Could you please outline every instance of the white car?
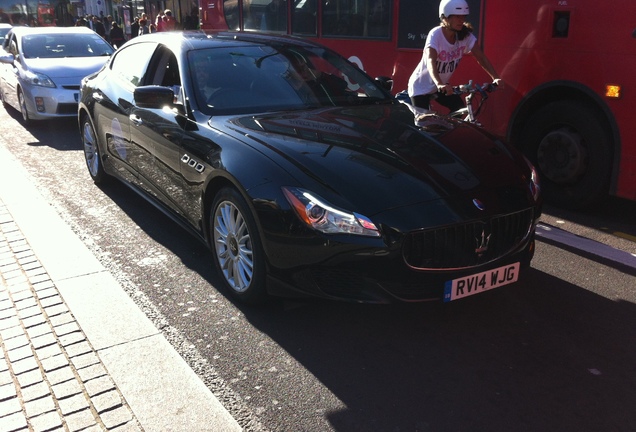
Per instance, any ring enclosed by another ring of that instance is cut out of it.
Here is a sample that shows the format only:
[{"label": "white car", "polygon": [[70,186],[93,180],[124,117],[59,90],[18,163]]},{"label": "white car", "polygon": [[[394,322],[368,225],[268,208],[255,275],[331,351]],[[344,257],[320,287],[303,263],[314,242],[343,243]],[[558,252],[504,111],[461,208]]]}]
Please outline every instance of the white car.
[{"label": "white car", "polygon": [[81,79],[101,69],[114,51],[111,45],[93,31],[85,27],[13,27],[5,37],[0,54],[0,97],[5,106],[10,105],[22,113],[23,124],[27,125],[33,120],[42,120],[60,117],[77,117],[79,90]]}]

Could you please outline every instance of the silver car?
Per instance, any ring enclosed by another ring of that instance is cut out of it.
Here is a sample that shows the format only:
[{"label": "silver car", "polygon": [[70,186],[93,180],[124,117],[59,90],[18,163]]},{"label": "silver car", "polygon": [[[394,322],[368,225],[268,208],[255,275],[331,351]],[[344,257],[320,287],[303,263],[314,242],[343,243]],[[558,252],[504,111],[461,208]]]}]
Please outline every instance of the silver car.
[{"label": "silver car", "polygon": [[42,120],[60,117],[77,117],[79,89],[82,78],[100,70],[115,50],[106,41],[93,31],[85,27],[13,27],[5,37],[0,54],[0,97],[5,106],[9,105],[20,111],[25,126],[33,120]]}]

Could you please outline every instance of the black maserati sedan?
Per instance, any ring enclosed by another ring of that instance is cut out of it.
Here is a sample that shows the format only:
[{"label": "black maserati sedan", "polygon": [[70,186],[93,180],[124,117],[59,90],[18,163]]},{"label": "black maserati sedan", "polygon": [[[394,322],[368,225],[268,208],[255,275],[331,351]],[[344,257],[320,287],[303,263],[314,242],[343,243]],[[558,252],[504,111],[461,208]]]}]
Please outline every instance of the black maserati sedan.
[{"label": "black maserati sedan", "polygon": [[100,71],[82,80],[78,118],[88,171],[96,184],[117,178],[208,245],[226,292],[237,300],[252,303],[263,301],[270,295],[309,296],[360,302],[383,303],[395,301],[456,300],[516,282],[529,266],[534,253],[534,231],[541,212],[540,190],[535,169],[518,151],[475,126],[435,114],[419,117],[413,108],[391,97],[386,80],[373,79],[335,52],[309,41],[291,37],[227,32],[210,34],[197,31],[158,33],[135,38],[120,48]]}]

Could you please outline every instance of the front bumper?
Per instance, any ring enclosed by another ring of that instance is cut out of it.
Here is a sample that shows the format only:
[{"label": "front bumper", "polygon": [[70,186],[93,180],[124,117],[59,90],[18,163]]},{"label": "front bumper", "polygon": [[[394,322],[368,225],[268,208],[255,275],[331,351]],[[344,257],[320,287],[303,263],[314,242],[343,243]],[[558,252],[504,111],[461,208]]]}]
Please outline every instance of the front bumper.
[{"label": "front bumper", "polygon": [[79,90],[79,86],[75,86],[52,88],[30,86],[32,87],[23,87],[24,95],[28,114],[30,119],[37,120],[42,120],[63,117],[76,117],[78,109]]},{"label": "front bumper", "polygon": [[427,301],[439,301],[443,299],[446,282],[454,279],[479,273],[513,263],[520,262],[521,276],[529,266],[535,252],[535,241],[533,233],[516,251],[502,258],[484,265],[461,270],[445,271],[419,271],[408,267],[404,262],[400,253],[393,253],[387,256],[347,261],[343,260],[339,263],[310,266],[285,272],[275,272],[270,274],[268,288],[270,294],[285,296],[306,296],[348,301],[368,303],[418,302]]}]

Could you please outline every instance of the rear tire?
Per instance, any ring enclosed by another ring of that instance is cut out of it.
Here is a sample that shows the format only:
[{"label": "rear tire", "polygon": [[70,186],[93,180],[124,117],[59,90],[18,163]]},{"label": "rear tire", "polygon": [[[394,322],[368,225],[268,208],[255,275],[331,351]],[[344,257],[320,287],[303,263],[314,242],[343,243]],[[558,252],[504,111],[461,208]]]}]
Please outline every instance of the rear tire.
[{"label": "rear tire", "polygon": [[519,144],[520,149],[536,167],[540,177],[544,199],[555,206],[571,209],[583,209],[597,203],[608,195],[612,156],[611,139],[605,131],[596,110],[588,104],[572,101],[558,101],[549,104],[542,108],[530,118],[522,132]]},{"label": "rear tire", "polygon": [[265,257],[255,220],[245,200],[235,188],[227,187],[220,190],[214,199],[210,214],[210,241],[216,267],[228,292],[236,299],[245,303],[255,304],[263,302],[266,298],[265,277],[266,270]]}]

